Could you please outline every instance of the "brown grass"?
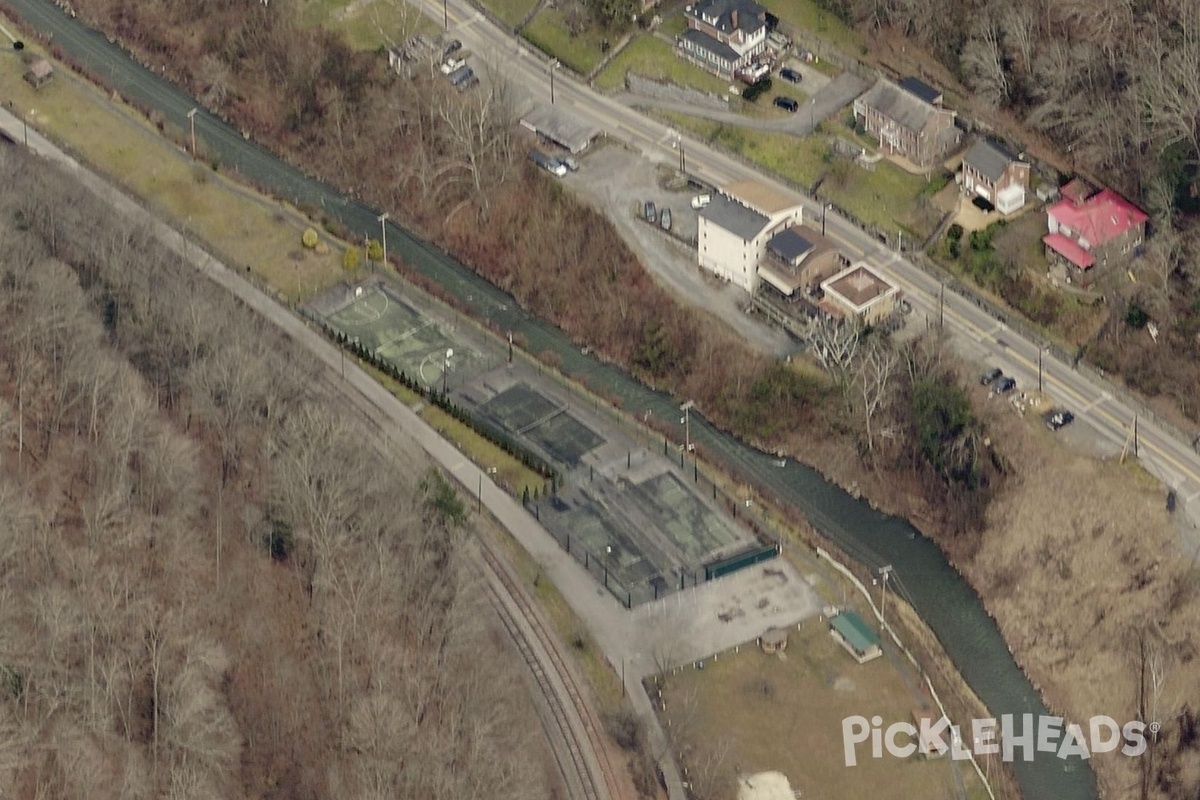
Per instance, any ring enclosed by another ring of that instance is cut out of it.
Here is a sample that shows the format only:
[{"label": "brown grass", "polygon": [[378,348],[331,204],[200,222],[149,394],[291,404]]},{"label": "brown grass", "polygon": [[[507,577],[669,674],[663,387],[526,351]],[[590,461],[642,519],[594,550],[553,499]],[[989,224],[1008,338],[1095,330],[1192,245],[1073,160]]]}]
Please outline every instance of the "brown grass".
[{"label": "brown grass", "polygon": [[[785,773],[793,790],[801,790],[806,797],[870,797],[876,800],[953,797],[953,766],[949,760],[925,761],[870,758],[870,748],[860,745],[856,767],[845,767],[841,723],[848,715],[881,716],[886,722],[909,721],[920,699],[909,686],[916,686],[916,677],[886,657],[858,666],[829,635],[824,620],[811,620],[792,630],[785,658],[766,655],[752,645],[705,662],[704,670],[687,667],[667,680],[663,693],[672,730],[682,731],[683,746],[695,748],[691,769],[724,738],[733,745],[721,771],[722,783],[729,790],[736,775],[775,770]],[[979,783],[970,767],[961,765],[968,786]]]},{"label": "brown grass", "polygon": [[[977,557],[963,568],[979,590],[1020,662],[1043,695],[1047,705],[1078,721],[1102,713],[1120,720],[1136,719],[1140,663],[1135,657],[1135,640],[1142,633],[1161,643],[1167,654],[1166,684],[1159,698],[1158,718],[1172,718],[1200,682],[1200,662],[1195,657],[1200,606],[1196,593],[1197,576],[1178,552],[1179,535],[1165,509],[1165,491],[1138,466],[1093,459],[1072,453],[1036,419],[1023,420],[1012,414],[997,412],[990,425],[1005,440],[1011,462],[1021,465],[1018,476],[996,501]],[[1100,756],[1092,760],[1103,787],[1114,790],[1134,779],[1136,759]],[[1194,769],[1200,766],[1200,757],[1193,750],[1184,761]]]}]

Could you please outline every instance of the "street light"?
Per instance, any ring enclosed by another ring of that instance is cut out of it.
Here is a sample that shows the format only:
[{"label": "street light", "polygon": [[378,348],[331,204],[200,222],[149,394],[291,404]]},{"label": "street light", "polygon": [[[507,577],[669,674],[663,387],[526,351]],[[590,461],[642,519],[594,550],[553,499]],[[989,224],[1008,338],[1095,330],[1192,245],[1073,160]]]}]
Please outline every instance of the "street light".
[{"label": "street light", "polygon": [[443,0],[444,29],[448,31],[448,5],[447,0]]},{"label": "street light", "polygon": [[690,411],[694,406],[694,402],[689,400],[680,406],[680,410],[685,413],[681,421],[685,426],[685,450],[690,453],[694,448],[690,441]]},{"label": "street light", "polygon": [[383,264],[387,264],[386,228],[386,222],[389,218],[389,212],[384,212],[377,218],[381,225],[381,231],[382,237],[381,242],[382,246]]},{"label": "street light", "polygon": [[[479,487],[477,505],[477,513],[481,513],[482,509],[482,496],[483,472],[481,472],[479,476]],[[490,476],[495,474],[498,472],[498,468],[493,467],[489,467],[486,469],[486,473]]]},{"label": "street light", "polygon": [[560,64],[559,59],[554,59],[550,65],[550,93],[552,106],[555,102],[555,86],[554,79],[555,71],[559,68]]},{"label": "street light", "polygon": [[893,570],[892,565],[887,565],[880,568],[879,572],[882,585],[882,592],[880,616],[881,621],[886,625],[884,618],[886,607],[886,589],[888,581]]},{"label": "street light", "polygon": [[810,134],[815,134],[815,96],[810,101]]},{"label": "street light", "polygon": [[609,563],[612,551],[611,544],[606,547],[605,569],[604,580],[605,588],[608,588],[608,583]]},{"label": "street light", "polygon": [[1038,356],[1038,389],[1039,393],[1043,391],[1043,356],[1047,348],[1045,347],[1039,347]]},{"label": "street light", "polygon": [[196,158],[195,118],[195,116],[199,109],[195,106],[186,114],[190,122],[191,140],[191,149],[193,158]]},{"label": "street light", "polygon": [[829,209],[832,208],[833,203],[824,203],[822,210],[822,225],[821,232],[823,238],[826,234],[826,214]]},{"label": "street light", "polygon": [[443,371],[443,396],[448,395],[448,374],[449,364],[454,352],[452,348],[446,349]]}]

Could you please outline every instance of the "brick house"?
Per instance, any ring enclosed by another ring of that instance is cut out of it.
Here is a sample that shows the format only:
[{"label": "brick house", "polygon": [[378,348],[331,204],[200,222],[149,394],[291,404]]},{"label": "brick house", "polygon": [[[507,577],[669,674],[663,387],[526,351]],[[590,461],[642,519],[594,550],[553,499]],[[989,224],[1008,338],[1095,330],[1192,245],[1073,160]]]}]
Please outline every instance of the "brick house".
[{"label": "brick house", "polygon": [[867,134],[878,138],[880,152],[899,155],[921,167],[928,168],[958,147],[962,139],[962,132],[955,124],[956,112],[941,107],[941,93],[914,79],[907,79],[899,85],[880,78],[870,90],[854,101],[853,109],[856,122],[862,125]]},{"label": "brick house", "polygon": [[1048,259],[1052,266],[1064,271],[1069,282],[1087,286],[1107,267],[1128,265],[1136,255],[1145,237],[1147,214],[1111,189],[1105,189],[1085,198],[1079,193],[1073,193],[1047,209],[1048,232],[1043,238]]},{"label": "brick house", "polygon": [[688,7],[685,12],[688,29],[677,38],[677,51],[683,57],[720,77],[727,78],[750,64],[765,50],[767,29],[765,8],[750,0],[703,0]]},{"label": "brick house", "polygon": [[960,178],[962,189],[966,194],[974,194],[990,202],[1003,214],[1012,214],[1024,205],[1030,177],[1030,165],[1018,159],[1003,146],[980,138],[970,149],[964,157]]}]

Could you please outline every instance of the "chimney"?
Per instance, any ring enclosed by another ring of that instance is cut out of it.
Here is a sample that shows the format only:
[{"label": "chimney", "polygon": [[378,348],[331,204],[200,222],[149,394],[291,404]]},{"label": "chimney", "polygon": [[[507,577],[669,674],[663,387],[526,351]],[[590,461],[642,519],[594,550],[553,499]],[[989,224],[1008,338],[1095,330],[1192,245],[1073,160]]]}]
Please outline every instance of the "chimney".
[{"label": "chimney", "polygon": [[735,32],[738,28],[738,12],[736,8],[731,11],[731,20],[732,28]]}]

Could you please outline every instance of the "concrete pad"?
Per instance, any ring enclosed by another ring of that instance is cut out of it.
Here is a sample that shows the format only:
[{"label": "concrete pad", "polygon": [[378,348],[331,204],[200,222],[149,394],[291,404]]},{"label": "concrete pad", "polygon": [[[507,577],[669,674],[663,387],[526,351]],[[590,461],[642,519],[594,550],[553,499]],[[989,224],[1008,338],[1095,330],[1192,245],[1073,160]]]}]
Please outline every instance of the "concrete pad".
[{"label": "concrete pad", "polygon": [[753,644],[769,627],[786,628],[820,614],[822,606],[821,599],[788,561],[776,558],[642,606],[635,610],[637,648],[658,668],[687,665],[740,645]]}]

